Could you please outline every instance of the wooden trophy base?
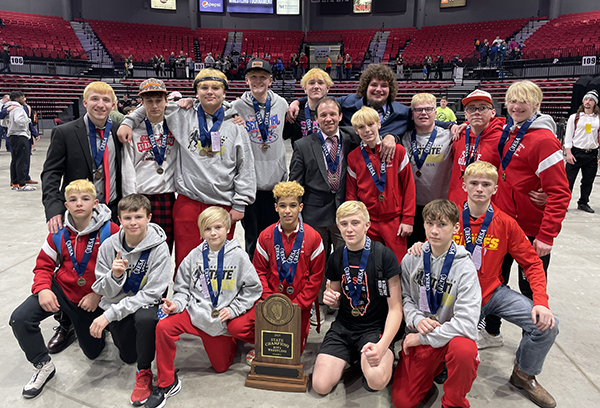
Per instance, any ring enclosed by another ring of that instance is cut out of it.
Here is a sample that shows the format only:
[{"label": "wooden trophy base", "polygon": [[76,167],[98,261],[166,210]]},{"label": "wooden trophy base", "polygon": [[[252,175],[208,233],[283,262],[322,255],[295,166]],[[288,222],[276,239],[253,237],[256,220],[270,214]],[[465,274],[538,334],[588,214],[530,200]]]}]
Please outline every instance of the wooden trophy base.
[{"label": "wooden trophy base", "polygon": [[275,391],[294,392],[298,392],[302,393],[306,392],[308,383],[308,376],[303,373],[303,364],[289,365],[253,361],[251,365],[251,370],[245,382],[245,386],[248,387]]}]

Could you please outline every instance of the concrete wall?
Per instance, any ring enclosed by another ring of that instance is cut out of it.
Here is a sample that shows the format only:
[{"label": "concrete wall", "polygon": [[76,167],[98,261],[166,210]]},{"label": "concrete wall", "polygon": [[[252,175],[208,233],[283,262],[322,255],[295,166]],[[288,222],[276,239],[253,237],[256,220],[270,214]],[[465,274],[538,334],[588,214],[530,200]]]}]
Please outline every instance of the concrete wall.
[{"label": "concrete wall", "polygon": [[62,16],[62,0],[0,0],[0,18],[1,16],[1,10],[39,14],[55,16]]}]

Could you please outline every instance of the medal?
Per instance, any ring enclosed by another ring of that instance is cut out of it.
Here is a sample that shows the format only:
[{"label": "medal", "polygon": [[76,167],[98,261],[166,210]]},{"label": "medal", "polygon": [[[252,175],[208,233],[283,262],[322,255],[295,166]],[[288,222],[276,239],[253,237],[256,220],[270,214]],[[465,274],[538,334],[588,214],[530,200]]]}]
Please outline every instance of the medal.
[{"label": "medal", "polygon": [[202,273],[205,280],[206,287],[208,290],[212,305],[211,317],[215,318],[219,317],[219,311],[217,308],[222,286],[223,276],[224,251],[225,245],[219,250],[217,257],[216,279],[217,285],[217,289],[213,291],[213,286],[210,277],[209,256],[209,247],[207,242],[203,241],[201,247],[203,262],[203,266]]},{"label": "medal", "polygon": [[[147,118],[144,120],[148,137],[154,157],[154,159],[160,167],[162,165],[165,159],[166,150],[168,135],[169,131],[167,126],[166,121],[163,121],[162,129],[162,133],[160,133],[160,147],[156,141],[156,137],[151,123]],[[158,174],[162,174],[162,172],[158,172]]]},{"label": "medal", "polygon": [[95,178],[98,180],[102,178],[102,174],[103,174],[101,170],[96,170],[94,174]]},{"label": "medal", "polygon": [[[198,121],[198,129],[200,136],[200,140],[201,148],[206,150],[211,149],[212,142],[211,137],[212,133],[218,131],[224,119],[224,112],[223,107],[220,107],[212,116],[213,125],[209,130],[207,126],[206,114],[201,105],[199,105],[197,113]],[[206,155],[206,151],[203,155],[201,150],[199,155],[203,156]]]},{"label": "medal", "polygon": [[158,167],[157,172],[160,176],[161,175],[164,173],[164,169],[162,167]]},{"label": "medal", "polygon": [[383,202],[385,198],[384,194],[382,193],[383,194],[379,194],[378,198],[380,202]]},{"label": "medal", "polygon": [[344,246],[342,259],[343,263],[343,271],[348,293],[351,301],[350,304],[352,316],[356,317],[360,315],[359,305],[363,288],[363,283],[365,279],[367,263],[371,249],[372,242],[368,235],[365,239],[365,243],[362,252],[356,278],[356,282],[354,282],[350,272],[350,267],[348,259],[348,251],[347,246]]},{"label": "medal", "polygon": [[503,171],[501,178],[502,176],[502,180],[505,181],[506,179],[505,171],[504,173]]},{"label": "medal", "polygon": [[[376,171],[370,158],[366,150],[364,142],[361,142],[360,147],[362,157],[367,168],[376,187],[380,193],[378,197],[379,201],[383,202],[385,198],[384,194],[386,183],[386,162],[380,159],[380,172],[379,177]],[[375,159],[375,152],[373,149],[373,156]]]},{"label": "medal", "polygon": [[416,136],[416,129],[411,134],[411,150],[414,162],[417,169],[416,174],[417,177],[421,177],[422,174],[420,170],[426,161],[429,154],[430,153],[437,135],[437,130],[435,127],[430,135],[427,143],[423,149],[421,154],[419,157],[419,151]]},{"label": "medal", "polygon": [[207,151],[205,150],[200,150],[199,154],[203,157],[207,155]]},{"label": "medal", "polygon": [[267,143],[263,143],[262,145],[262,149],[263,151],[267,151],[269,147]]},{"label": "medal", "polygon": [[416,172],[416,176],[419,177],[421,177],[422,173],[420,170],[417,170]]},{"label": "medal", "polygon": [[267,142],[269,139],[270,127],[269,129],[270,123],[271,99],[270,95],[267,95],[267,99],[265,105],[264,116],[261,115],[260,105],[258,101],[252,96],[252,101],[257,125],[260,135],[260,139],[262,142],[262,150],[264,151],[268,150],[268,146]]},{"label": "medal", "polygon": [[130,264],[127,270],[127,279],[123,287],[123,292],[126,293],[130,292],[135,295],[139,291],[142,281],[146,275],[147,269],[147,265],[149,256],[151,249],[147,249],[142,252],[139,258],[134,267]]},{"label": "medal", "polygon": [[423,257],[423,282],[424,280],[423,292],[426,298],[426,302],[423,306],[429,310],[420,309],[434,315],[434,316],[428,316],[433,319],[438,312],[438,310],[442,305],[442,300],[450,270],[457,251],[457,247],[453,240],[451,241],[451,245],[446,254],[440,273],[439,273],[435,287],[432,286],[431,257],[431,249],[429,244],[427,243],[422,247]]},{"label": "medal", "polygon": [[330,181],[331,183],[335,183],[339,180],[338,179],[337,175],[333,174],[330,177]]},{"label": "medal", "polygon": [[361,313],[360,312],[359,308],[358,307],[354,307],[354,309],[353,307],[351,313],[353,317],[359,317]]},{"label": "medal", "polygon": [[320,129],[317,134],[321,143],[321,147],[325,158],[327,166],[329,170],[329,173],[333,174],[337,174],[337,169],[340,162],[341,153],[342,147],[342,139],[338,138],[339,141],[335,157],[333,158],[331,157],[330,152],[327,146],[326,147],[325,139]]},{"label": "medal", "polygon": [[213,308],[211,313],[211,317],[216,318],[218,318],[220,314],[219,310],[218,310],[215,308]]},{"label": "medal", "polygon": [[213,152],[209,150],[207,153],[207,155],[209,158],[213,157],[214,153]]},{"label": "medal", "polygon": [[288,286],[286,290],[286,291],[288,295],[292,295],[294,292],[294,288],[292,286]]},{"label": "medal", "polygon": [[82,277],[81,277],[77,280],[77,284],[81,287],[85,285],[86,283],[86,279]]},{"label": "medal", "polygon": [[98,232],[98,230],[90,233],[88,237],[88,241],[86,245],[85,250],[81,262],[77,262],[74,249],[71,241],[69,231],[65,230],[63,233],[63,239],[65,243],[67,250],[73,266],[73,271],[76,272],[79,277],[77,281],[78,286],[82,287],[86,284],[86,280],[83,276],[85,272],[88,263],[89,263]]},{"label": "medal", "polygon": [[278,286],[278,290],[281,292],[285,291],[284,290],[284,288],[283,284],[280,283]]},{"label": "medal", "polygon": [[300,257],[302,247],[304,240],[304,229],[302,221],[298,220],[297,232],[294,241],[292,249],[287,257],[286,255],[279,222],[274,226],[273,235],[274,250],[279,279],[280,283],[278,287],[280,292],[283,292],[284,288],[284,283],[287,282],[286,292],[290,295],[294,293],[294,289],[292,286]]},{"label": "medal", "polygon": [[[101,145],[97,146],[97,131],[95,126],[88,116],[89,139],[91,151],[91,155],[93,159],[95,167],[97,170],[101,166],[104,154],[107,148],[109,137],[111,131],[112,125],[112,121],[109,116],[106,121],[106,126],[104,130],[98,130],[100,137],[100,144]],[[96,170],[95,177],[96,175],[96,179],[100,179],[102,176],[102,171]]]},{"label": "medal", "polygon": [[434,321],[438,321],[438,319],[436,315],[433,315],[429,317],[430,319]]}]

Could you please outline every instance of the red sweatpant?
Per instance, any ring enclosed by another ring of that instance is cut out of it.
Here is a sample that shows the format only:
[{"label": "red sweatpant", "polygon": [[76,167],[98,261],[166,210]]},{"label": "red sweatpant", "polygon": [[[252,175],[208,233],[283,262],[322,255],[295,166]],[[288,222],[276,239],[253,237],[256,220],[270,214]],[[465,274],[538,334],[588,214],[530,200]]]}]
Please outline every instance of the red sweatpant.
[{"label": "red sweatpant", "polygon": [[157,386],[164,387],[171,385],[174,381],[174,371],[175,373],[174,361],[176,353],[176,342],[180,339],[179,335],[183,333],[193,334],[201,338],[206,352],[213,368],[217,373],[221,373],[227,370],[233,362],[237,343],[235,339],[229,336],[211,336],[196,327],[192,323],[186,309],[182,313],[171,315],[158,322],[156,329],[156,353],[157,375]]},{"label": "red sweatpant", "polygon": [[[175,270],[174,279],[180,264],[187,255],[202,242],[198,225],[198,216],[207,208],[214,205],[201,203],[182,194],[179,194],[175,202],[173,210],[175,249]],[[233,239],[235,228],[235,224],[233,224],[227,237],[229,240]],[[230,206],[217,205],[228,211],[232,210]]]},{"label": "red sweatpant", "polygon": [[[227,328],[228,332],[235,338],[251,344],[255,344],[255,305],[248,312],[236,318],[229,321]],[[310,330],[310,309],[307,311],[301,311],[301,327],[302,331],[301,336],[301,353],[302,353],[306,345],[307,338]]]},{"label": "red sweatpant", "polygon": [[444,392],[441,400],[443,407],[471,407],[465,395],[470,391],[472,384],[476,377],[479,363],[477,346],[475,342],[467,338],[461,337],[455,337],[446,346],[439,348],[434,348],[428,345],[422,345],[410,348],[408,356],[400,350],[400,361],[396,368],[391,392],[393,403],[396,408],[409,408],[416,407],[423,399],[432,385],[434,377],[442,371],[444,361],[448,371],[448,378],[443,386]]},{"label": "red sweatpant", "polygon": [[397,235],[400,224],[400,217],[398,217],[393,219],[384,221],[371,221],[371,225],[366,233],[372,240],[381,242],[393,251],[399,261],[400,262],[407,253],[407,238]]}]

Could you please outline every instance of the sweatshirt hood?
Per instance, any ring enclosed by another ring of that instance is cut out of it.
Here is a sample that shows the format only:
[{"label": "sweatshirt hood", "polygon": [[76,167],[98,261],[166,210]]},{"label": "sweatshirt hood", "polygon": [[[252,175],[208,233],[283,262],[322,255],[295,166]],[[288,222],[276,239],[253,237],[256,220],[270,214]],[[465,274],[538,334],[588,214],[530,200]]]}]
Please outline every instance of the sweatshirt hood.
[{"label": "sweatshirt hood", "polygon": [[[145,238],[129,253],[136,253],[141,252],[147,249],[153,248],[157,246],[166,240],[166,234],[162,228],[158,225],[154,223],[147,223],[147,230]],[[117,244],[115,245],[117,250],[126,251],[123,247],[123,241],[125,233],[122,227],[119,233],[119,239]]]},{"label": "sweatshirt hood", "polygon": [[[457,260],[471,257],[471,254],[461,245],[456,245],[456,249],[457,249],[454,260],[456,261]],[[445,254],[433,260],[432,258],[432,262],[441,261],[439,260],[445,259]],[[423,246],[423,250],[427,247],[429,250],[430,246],[430,242],[426,242]]]},{"label": "sweatshirt hood", "polygon": [[112,213],[110,209],[105,204],[99,203],[93,211],[91,219],[87,226],[83,231],[79,231],[75,228],[73,219],[69,212],[65,210],[65,220],[64,224],[71,230],[78,233],[78,235],[86,235],[101,228],[106,222],[111,220]]},{"label": "sweatshirt hood", "polygon": [[[254,109],[253,107],[252,94],[250,91],[245,91],[242,95],[240,99],[247,105],[252,109]],[[268,97],[270,97],[271,101],[271,109],[272,111],[279,102],[279,99],[274,97],[274,94],[272,90],[268,90]]]},{"label": "sweatshirt hood", "polygon": [[[546,114],[538,113],[536,119],[532,123],[528,129],[545,129],[549,130],[553,133],[556,134],[557,129],[556,124],[551,116]],[[522,125],[522,123],[512,125],[511,132],[514,132],[515,128]]]},{"label": "sweatshirt hood", "polygon": [[[224,120],[226,120],[233,117],[233,116],[237,114],[237,112],[230,102],[224,101],[223,100],[222,105],[224,112]],[[196,111],[199,109],[200,103],[198,99],[194,99],[194,108]]]}]

